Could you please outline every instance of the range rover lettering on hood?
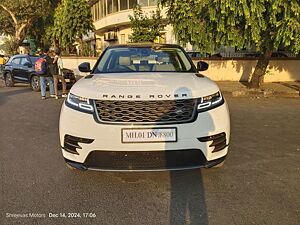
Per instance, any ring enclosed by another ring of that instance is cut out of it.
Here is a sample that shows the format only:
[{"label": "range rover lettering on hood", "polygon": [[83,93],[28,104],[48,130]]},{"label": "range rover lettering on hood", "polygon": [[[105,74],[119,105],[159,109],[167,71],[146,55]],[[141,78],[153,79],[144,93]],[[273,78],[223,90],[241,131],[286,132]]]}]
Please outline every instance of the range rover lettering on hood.
[{"label": "range rover lettering on hood", "polygon": [[[151,98],[155,99],[158,98],[164,99],[165,98],[169,99],[174,98],[188,98],[188,94],[184,93],[180,93],[182,94],[151,94],[146,97]],[[102,97],[102,98],[119,99],[139,99],[143,97],[141,95],[131,94],[127,95],[129,94],[124,95],[122,94],[111,95],[107,94],[103,94]]]}]

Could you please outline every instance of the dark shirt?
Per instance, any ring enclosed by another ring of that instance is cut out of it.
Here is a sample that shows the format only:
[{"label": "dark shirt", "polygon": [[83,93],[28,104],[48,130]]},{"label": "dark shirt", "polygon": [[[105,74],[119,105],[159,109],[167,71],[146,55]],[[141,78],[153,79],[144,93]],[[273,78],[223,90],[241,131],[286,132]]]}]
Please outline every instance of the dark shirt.
[{"label": "dark shirt", "polygon": [[52,70],[53,64],[53,60],[50,56],[46,55],[45,57],[44,55],[44,58],[46,62],[47,72],[44,76],[51,77],[53,74],[53,68]]}]

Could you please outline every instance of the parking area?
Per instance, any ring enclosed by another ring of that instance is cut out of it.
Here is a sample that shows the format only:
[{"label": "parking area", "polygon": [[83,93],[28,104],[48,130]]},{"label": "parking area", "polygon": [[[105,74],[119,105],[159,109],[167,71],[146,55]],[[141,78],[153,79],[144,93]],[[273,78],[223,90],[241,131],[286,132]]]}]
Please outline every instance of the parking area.
[{"label": "parking area", "polygon": [[[83,224],[131,225],[156,224],[243,225],[253,224],[292,225],[299,224],[300,212],[299,188],[300,184],[300,102],[298,98],[227,98],[230,109],[232,130],[229,155],[223,167],[216,169],[207,169],[173,172],[90,172],[74,171],[67,169],[60,151],[58,132],[58,121],[62,99],[57,100],[53,99],[41,100],[40,93],[34,92],[26,85],[9,88],[0,85],[0,143],[1,157],[0,224],[10,225],[15,224]],[[22,215],[28,215],[25,219]]]}]

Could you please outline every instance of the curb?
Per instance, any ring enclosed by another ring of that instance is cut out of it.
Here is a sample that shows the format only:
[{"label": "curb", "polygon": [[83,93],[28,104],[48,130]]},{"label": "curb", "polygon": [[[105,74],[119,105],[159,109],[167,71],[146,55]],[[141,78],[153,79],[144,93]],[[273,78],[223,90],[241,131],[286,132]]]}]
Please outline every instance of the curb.
[{"label": "curb", "polygon": [[270,90],[261,90],[247,91],[241,90],[243,91],[222,91],[223,94],[228,97],[260,97],[264,98],[273,97],[290,97],[295,98],[300,97],[300,91],[290,92],[282,92]]}]

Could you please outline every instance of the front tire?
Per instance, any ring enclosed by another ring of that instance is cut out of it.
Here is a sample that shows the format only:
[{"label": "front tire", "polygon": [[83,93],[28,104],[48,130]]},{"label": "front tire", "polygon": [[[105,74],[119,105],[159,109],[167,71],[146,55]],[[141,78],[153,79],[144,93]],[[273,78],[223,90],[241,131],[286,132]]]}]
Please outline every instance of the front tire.
[{"label": "front tire", "polygon": [[33,91],[39,92],[40,90],[40,78],[38,76],[34,75],[35,76],[32,76],[30,81],[30,85]]},{"label": "front tire", "polygon": [[5,80],[5,86],[8,87],[13,87],[14,85],[14,83],[13,78],[11,73],[6,73],[5,76],[4,82]]}]

